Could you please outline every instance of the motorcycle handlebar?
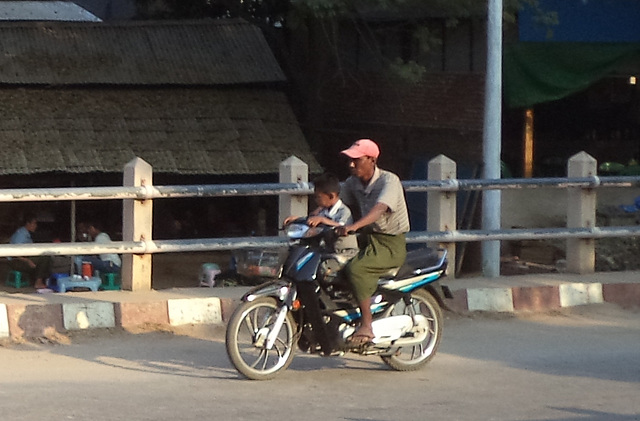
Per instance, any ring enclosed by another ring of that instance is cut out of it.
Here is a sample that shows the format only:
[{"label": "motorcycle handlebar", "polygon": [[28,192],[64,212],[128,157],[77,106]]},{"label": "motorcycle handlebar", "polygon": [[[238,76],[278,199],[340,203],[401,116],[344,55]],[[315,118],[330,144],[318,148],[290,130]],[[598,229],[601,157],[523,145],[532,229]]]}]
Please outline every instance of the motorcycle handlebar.
[{"label": "motorcycle handlebar", "polygon": [[[294,224],[303,224],[307,225],[307,218],[302,217],[288,222],[288,223],[282,225],[279,229],[280,231],[284,231],[289,225]],[[332,230],[334,234],[338,235],[338,230],[342,226],[331,226],[323,224],[318,225],[322,226]],[[352,230],[348,231],[343,235],[352,235],[360,233],[363,230],[361,229],[357,230]]]}]

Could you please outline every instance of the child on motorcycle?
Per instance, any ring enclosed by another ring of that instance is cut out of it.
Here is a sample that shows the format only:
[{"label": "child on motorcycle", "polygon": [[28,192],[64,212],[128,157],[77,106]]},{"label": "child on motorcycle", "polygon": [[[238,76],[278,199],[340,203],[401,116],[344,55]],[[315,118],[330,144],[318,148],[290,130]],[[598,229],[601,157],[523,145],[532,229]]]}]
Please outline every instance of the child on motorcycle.
[{"label": "child on motorcycle", "polygon": [[[333,227],[337,227],[352,224],[353,220],[351,210],[344,204],[340,198],[340,183],[338,177],[330,173],[324,173],[313,180],[314,188],[314,197],[317,207],[307,218],[307,224],[312,227],[322,224]],[[356,235],[348,235],[337,239],[334,245],[334,251],[338,255],[345,261],[354,256],[358,253],[358,247]],[[301,217],[295,216],[289,216],[284,220],[284,226]]]}]

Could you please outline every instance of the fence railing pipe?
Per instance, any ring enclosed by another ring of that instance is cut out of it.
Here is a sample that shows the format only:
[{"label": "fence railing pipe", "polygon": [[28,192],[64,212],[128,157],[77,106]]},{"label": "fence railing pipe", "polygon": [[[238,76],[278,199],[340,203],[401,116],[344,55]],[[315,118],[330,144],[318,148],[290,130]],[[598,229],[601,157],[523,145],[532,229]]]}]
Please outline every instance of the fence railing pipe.
[{"label": "fence railing pipe", "polygon": [[[264,237],[246,237],[208,238],[176,240],[115,241],[107,244],[83,243],[64,243],[6,244],[0,245],[0,257],[50,255],[61,256],[111,253],[126,254],[151,254],[181,252],[198,252],[236,250],[248,248],[283,248],[289,245],[288,239],[281,236],[268,236]],[[515,229],[491,231],[478,230],[430,231],[413,231],[407,234],[407,243],[456,242],[472,242],[488,240],[505,240],[509,241],[555,239],[563,240],[569,238],[592,238],[596,239],[622,237],[633,237],[640,236],[640,226],[617,226],[611,227],[576,228],[553,228]]]},{"label": "fence railing pipe", "polygon": [[588,177],[577,177],[561,178],[557,177],[549,178],[521,178],[499,179],[462,179],[437,181],[417,180],[403,181],[402,184],[407,192],[452,191],[467,190],[471,191],[478,190],[498,189],[503,190],[521,189],[542,188],[552,188],[565,189],[573,187],[580,188],[621,187],[619,188],[640,187],[640,176],[590,176]]},{"label": "fence railing pipe", "polygon": [[521,229],[499,230],[486,230],[444,231],[437,232],[419,231],[413,231],[407,234],[407,242],[412,243],[445,242],[467,242],[491,240],[504,240],[517,241],[522,240],[565,239],[569,238],[582,239],[591,239],[621,237],[631,237],[640,236],[640,226],[621,226],[617,227],[568,228]]},{"label": "fence railing pipe", "polygon": [[299,183],[277,183],[243,184],[199,185],[138,186],[89,187],[48,188],[26,189],[0,189],[0,202],[64,201],[101,200],[126,199],[143,200],[151,199],[174,198],[244,196],[280,195],[284,194],[295,195],[309,195],[313,193],[313,186],[307,182]]},{"label": "fence railing pipe", "polygon": [[126,199],[144,199],[147,193],[143,187],[121,187],[80,187],[58,188],[18,189],[4,189],[0,190],[0,202],[21,202],[44,201],[70,201],[93,200]]},{"label": "fence railing pipe", "polygon": [[0,257],[33,256],[46,255],[59,256],[82,255],[89,255],[113,253],[121,254],[132,253],[144,253],[147,249],[146,243],[140,241],[133,241],[129,242],[114,242],[102,245],[98,245],[94,243],[78,242],[80,243],[46,243],[24,244],[4,244],[0,245]]},{"label": "fence railing pipe", "polygon": [[154,191],[151,196],[145,197],[150,199],[171,198],[214,197],[237,196],[290,195],[309,195],[313,194],[313,188],[311,183],[305,182],[298,183],[272,183],[250,184],[199,185],[175,186],[154,186]]},{"label": "fence railing pipe", "polygon": [[[259,196],[296,195],[313,195],[313,184],[308,182],[298,183],[274,183],[199,185],[131,186],[43,188],[29,189],[0,189],[0,202],[66,201],[110,200],[127,199],[141,200],[152,199],[169,199],[193,197]],[[514,179],[484,180],[456,179],[438,181],[424,180],[402,181],[403,186],[407,192],[427,192],[431,191],[452,192],[463,190],[547,188],[558,188],[562,189],[570,187],[586,188],[615,187],[624,188],[635,187],[640,188],[640,175],[611,177],[560,178]]]},{"label": "fence railing pipe", "polygon": [[251,248],[281,248],[288,247],[289,243],[287,237],[277,236],[270,236],[266,237],[248,237],[192,239],[186,240],[156,240],[151,243],[146,244],[146,253],[194,252],[218,251],[237,250]]}]

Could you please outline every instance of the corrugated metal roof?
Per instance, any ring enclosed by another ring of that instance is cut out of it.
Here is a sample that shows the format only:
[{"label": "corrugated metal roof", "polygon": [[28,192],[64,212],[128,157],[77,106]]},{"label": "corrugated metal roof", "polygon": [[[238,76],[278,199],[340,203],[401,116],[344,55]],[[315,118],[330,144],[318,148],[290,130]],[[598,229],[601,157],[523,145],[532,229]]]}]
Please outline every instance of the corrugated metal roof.
[{"label": "corrugated metal roof", "polygon": [[87,10],[70,1],[0,1],[0,20],[13,20],[17,21],[28,20],[37,20],[41,21],[45,20],[52,21],[85,21],[100,22],[101,19]]},{"label": "corrugated metal roof", "polygon": [[48,22],[0,22],[0,83],[13,84],[79,85],[92,84],[127,85],[228,85],[278,82],[286,80],[258,27],[241,20],[201,20],[197,21],[145,21],[110,23]]},{"label": "corrugated metal roof", "polygon": [[311,153],[285,95],[277,91],[266,89],[162,88],[154,89],[116,88],[70,88],[64,89],[6,88],[0,90],[0,175],[12,175],[57,172],[79,173],[100,172],[122,172],[125,164],[137,156],[149,162],[157,173],[230,175],[235,174],[273,174],[278,172],[280,162],[293,154],[307,163],[311,172],[319,172],[321,168]]}]

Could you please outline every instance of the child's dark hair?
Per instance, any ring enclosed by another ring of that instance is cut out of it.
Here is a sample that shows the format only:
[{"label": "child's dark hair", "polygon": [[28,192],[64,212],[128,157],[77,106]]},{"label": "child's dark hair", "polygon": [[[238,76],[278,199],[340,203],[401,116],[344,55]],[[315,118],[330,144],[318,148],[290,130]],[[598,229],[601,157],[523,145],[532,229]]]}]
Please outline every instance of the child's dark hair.
[{"label": "child's dark hair", "polygon": [[35,213],[33,212],[27,211],[23,216],[23,224],[31,223],[31,222],[35,220],[37,221],[37,217]]},{"label": "child's dark hair", "polygon": [[99,231],[103,231],[103,224],[99,221],[91,219],[87,219],[80,222],[83,224],[88,228],[92,226]]},{"label": "child's dark hair", "polygon": [[329,194],[333,193],[338,194],[340,193],[340,182],[337,176],[331,173],[324,173],[317,177],[313,181],[315,191],[320,193]]}]

